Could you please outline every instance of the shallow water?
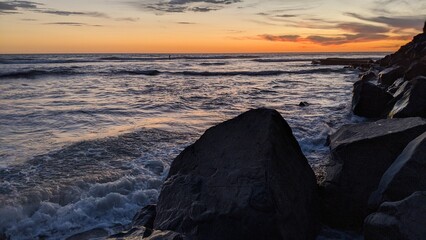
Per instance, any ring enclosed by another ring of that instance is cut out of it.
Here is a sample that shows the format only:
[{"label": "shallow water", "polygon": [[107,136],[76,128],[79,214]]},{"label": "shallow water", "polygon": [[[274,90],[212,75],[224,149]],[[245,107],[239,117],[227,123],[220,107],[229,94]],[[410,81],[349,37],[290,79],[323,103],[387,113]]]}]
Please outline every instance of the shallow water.
[{"label": "shallow water", "polygon": [[[320,175],[328,150],[325,144],[326,136],[343,124],[358,120],[351,115],[349,110],[352,86],[358,72],[337,66],[315,66],[310,63],[312,59],[328,57],[381,57],[385,54],[346,54],[261,54],[237,55],[148,55],[0,55],[0,231],[19,239],[33,238],[42,235],[50,239],[58,239],[95,227],[109,228],[112,232],[119,226],[128,224],[136,211],[147,204],[155,202],[171,161],[181,150],[199,137],[208,127],[237,115],[251,108],[266,107],[277,109],[289,123],[311,165]],[[302,100],[310,104],[306,107],[297,106]]]}]

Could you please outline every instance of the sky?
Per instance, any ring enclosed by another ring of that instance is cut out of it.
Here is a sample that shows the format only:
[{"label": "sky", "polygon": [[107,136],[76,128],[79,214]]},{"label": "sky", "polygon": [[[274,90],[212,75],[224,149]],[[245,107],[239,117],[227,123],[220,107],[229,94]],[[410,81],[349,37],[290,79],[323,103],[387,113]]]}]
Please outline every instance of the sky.
[{"label": "sky", "polygon": [[426,1],[422,0],[232,0],[42,0],[34,1],[0,0],[0,53],[226,53],[273,52],[317,52],[394,51],[421,31],[426,17]]}]

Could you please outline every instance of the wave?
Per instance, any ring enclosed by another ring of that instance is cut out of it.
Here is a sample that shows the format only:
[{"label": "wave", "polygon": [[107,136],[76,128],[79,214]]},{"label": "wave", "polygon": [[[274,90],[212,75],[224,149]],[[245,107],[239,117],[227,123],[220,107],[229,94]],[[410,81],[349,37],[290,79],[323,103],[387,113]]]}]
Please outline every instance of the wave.
[{"label": "wave", "polygon": [[63,68],[44,70],[34,69],[21,71],[2,73],[0,73],[0,79],[13,79],[26,78],[26,79],[30,78],[34,78],[40,76],[55,76],[59,75],[60,76],[69,75],[73,75],[82,74],[82,72],[78,71],[75,70],[79,68],[74,67],[72,68]]},{"label": "wave", "polygon": [[[337,68],[339,69],[327,68],[318,68],[314,69],[308,69],[292,71],[276,70],[254,71],[163,71],[146,69],[148,70],[121,70],[103,71],[92,73],[90,74],[123,75],[132,75],[155,76],[162,74],[171,75],[194,76],[208,77],[223,76],[249,76],[253,77],[272,76],[276,76],[288,74],[326,74],[335,72],[336,73],[342,73],[347,71],[347,69]],[[44,70],[27,70],[19,72],[12,72],[0,74],[0,79],[15,79],[24,78],[29,79],[41,76],[63,76],[83,74],[85,73],[82,71],[78,71],[73,67],[71,68],[63,68]]]},{"label": "wave", "polygon": [[173,132],[156,129],[139,129],[139,130],[121,135],[98,139],[81,141],[46,154],[37,156],[27,162],[5,168],[0,170],[0,235],[12,236],[12,239],[38,239],[40,235],[50,239],[64,239],[70,235],[98,227],[106,228],[112,231],[120,224],[124,226],[131,222],[132,217],[141,207],[155,202],[171,161],[194,136],[187,133]]},{"label": "wave", "polygon": [[308,59],[274,59],[276,58],[269,59],[265,59],[259,58],[261,59],[253,59],[252,61],[263,63],[271,63],[288,62],[311,62],[313,60],[312,58]]}]

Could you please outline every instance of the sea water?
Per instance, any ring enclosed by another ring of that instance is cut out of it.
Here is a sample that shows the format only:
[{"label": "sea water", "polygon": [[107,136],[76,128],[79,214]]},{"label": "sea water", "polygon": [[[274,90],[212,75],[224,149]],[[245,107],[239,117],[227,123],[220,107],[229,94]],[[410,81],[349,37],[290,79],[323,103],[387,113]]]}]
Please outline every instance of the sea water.
[{"label": "sea water", "polygon": [[[61,239],[83,231],[99,227],[107,229],[111,233],[130,223],[134,214],[145,205],[155,203],[171,162],[184,148],[196,140],[207,128],[253,108],[266,107],[278,110],[289,124],[305,155],[318,176],[322,176],[328,153],[326,141],[328,135],[344,124],[360,120],[350,114],[350,106],[352,86],[357,79],[357,71],[339,66],[320,66],[311,64],[311,60],[329,57],[371,58],[376,59],[383,57],[384,53],[326,53],[318,54],[186,54],[173,55],[157,54],[0,55],[0,232],[15,239],[26,239],[40,237],[51,239]],[[308,102],[307,106],[299,106],[299,102]]]}]

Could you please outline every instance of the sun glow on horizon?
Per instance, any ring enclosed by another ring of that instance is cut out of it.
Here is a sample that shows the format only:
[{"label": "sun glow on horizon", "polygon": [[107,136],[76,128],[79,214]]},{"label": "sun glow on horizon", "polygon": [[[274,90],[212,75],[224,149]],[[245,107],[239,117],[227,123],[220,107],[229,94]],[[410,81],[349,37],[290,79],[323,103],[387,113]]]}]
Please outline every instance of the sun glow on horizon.
[{"label": "sun glow on horizon", "polygon": [[30,1],[1,0],[0,5],[0,53],[247,53],[290,52],[365,52],[394,51],[418,33],[422,27],[426,14],[413,15],[419,8],[426,11],[426,3],[420,4],[414,0],[403,2],[388,0],[363,1],[353,2],[333,0],[320,1],[316,0],[309,0],[301,2],[291,0],[284,2],[273,0],[260,1],[252,0],[203,1],[195,0],[114,1],[98,0],[89,2],[81,0],[71,2],[62,0]]}]

